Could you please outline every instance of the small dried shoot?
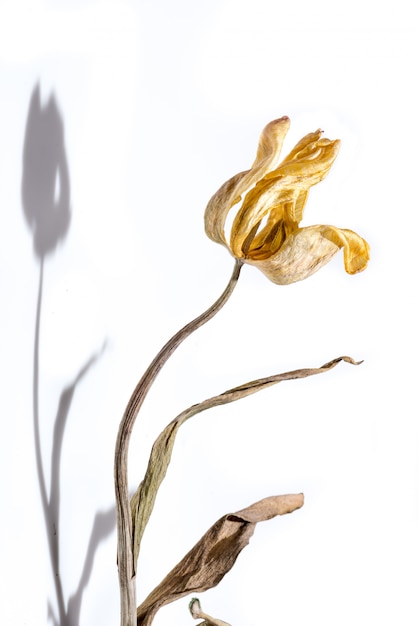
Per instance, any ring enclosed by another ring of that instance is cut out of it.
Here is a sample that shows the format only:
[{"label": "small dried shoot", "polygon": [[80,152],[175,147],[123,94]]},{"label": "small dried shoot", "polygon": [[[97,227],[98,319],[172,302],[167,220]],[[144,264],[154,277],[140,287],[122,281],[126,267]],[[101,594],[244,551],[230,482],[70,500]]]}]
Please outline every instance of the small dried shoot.
[{"label": "small dried shoot", "polygon": [[196,598],[193,598],[189,604],[189,609],[191,614],[194,619],[203,619],[204,621],[197,626],[231,626],[228,623],[204,613],[201,609],[200,601]]}]

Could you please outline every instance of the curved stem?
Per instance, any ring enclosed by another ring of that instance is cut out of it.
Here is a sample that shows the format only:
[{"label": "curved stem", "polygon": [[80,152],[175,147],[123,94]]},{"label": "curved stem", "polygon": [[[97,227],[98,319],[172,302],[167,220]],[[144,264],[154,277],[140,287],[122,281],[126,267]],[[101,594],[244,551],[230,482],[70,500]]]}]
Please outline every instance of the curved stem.
[{"label": "curved stem", "polygon": [[236,260],[232,275],[226,288],[217,301],[202,314],[189,323],[176,333],[163,347],[148,367],[135,389],[129,401],[120,424],[116,443],[114,469],[118,538],[118,559],[119,581],[121,600],[121,626],[136,626],[136,606],[135,565],[133,555],[133,535],[127,472],[129,442],[136,418],[145,398],[162,367],[180,344],[191,334],[215,316],[229,299],[237,283],[242,265],[242,261]]}]

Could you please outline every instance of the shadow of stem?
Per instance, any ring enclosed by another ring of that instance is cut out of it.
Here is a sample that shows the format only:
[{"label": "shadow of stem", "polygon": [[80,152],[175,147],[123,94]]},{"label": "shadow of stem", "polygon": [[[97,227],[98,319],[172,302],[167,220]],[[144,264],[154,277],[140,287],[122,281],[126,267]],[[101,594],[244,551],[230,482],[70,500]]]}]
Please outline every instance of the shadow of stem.
[{"label": "shadow of stem", "polygon": [[50,558],[53,576],[58,613],[59,617],[55,616],[51,603],[48,603],[48,615],[54,624],[62,626],[78,626],[83,593],[88,583],[92,570],[95,553],[101,541],[112,532],[115,526],[115,506],[105,512],[96,513],[81,577],[77,590],[71,597],[66,608],[60,573],[60,515],[60,473],[61,455],[65,429],[73,397],[77,386],[100,356],[105,348],[105,343],[100,350],[92,355],[79,371],[72,383],[62,391],[54,424],[51,465],[51,478],[49,496],[47,492],[41,446],[39,404],[39,372],[40,328],[44,275],[44,260],[42,256],[40,264],[40,271],[35,329],[33,378],[33,414],[36,463]]},{"label": "shadow of stem", "polygon": [[71,207],[70,178],[65,144],[64,121],[54,93],[42,104],[40,86],[38,82],[32,90],[26,124],[23,149],[21,193],[23,213],[32,234],[35,255],[40,260],[40,271],[35,326],[33,374],[33,416],[36,465],[49,552],[53,575],[58,617],[54,614],[52,603],[48,602],[48,615],[54,624],[62,626],[78,626],[82,595],[90,576],[95,552],[100,542],[115,526],[115,507],[105,513],[97,512],[92,529],[85,561],[77,590],[66,605],[60,574],[60,473],[61,457],[65,428],[76,388],[104,350],[104,346],[90,357],[71,383],[61,393],[54,425],[49,494],[46,486],[45,469],[42,454],[39,406],[39,371],[40,331],[45,259],[48,254],[52,254],[67,235],[71,219]]}]

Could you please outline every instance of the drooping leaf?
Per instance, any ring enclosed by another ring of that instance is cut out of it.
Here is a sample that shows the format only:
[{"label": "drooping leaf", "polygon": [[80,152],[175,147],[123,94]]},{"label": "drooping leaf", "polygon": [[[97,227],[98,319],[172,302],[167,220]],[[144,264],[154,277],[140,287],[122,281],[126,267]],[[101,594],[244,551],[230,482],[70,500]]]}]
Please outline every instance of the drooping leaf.
[{"label": "drooping leaf", "polygon": [[258,522],[268,520],[278,515],[290,513],[303,505],[303,494],[290,494],[292,495],[271,496],[235,513],[227,514],[218,520],[195,545],[192,549],[151,593],[137,609],[137,626],[149,626],[159,608],[191,593],[205,591],[217,585],[234,564],[240,552],[248,543]]},{"label": "drooping leaf", "polygon": [[158,490],[166,474],[178,430],[183,423],[195,415],[213,407],[233,402],[283,381],[303,378],[328,371],[342,361],[352,364],[359,364],[350,357],[343,356],[335,359],[318,368],[308,368],[296,370],[255,380],[229,390],[190,407],[177,416],[164,430],[154,443],[144,479],[139,486],[131,501],[131,506],[133,526],[133,538],[134,564],[135,570],[143,534],[153,509]]}]

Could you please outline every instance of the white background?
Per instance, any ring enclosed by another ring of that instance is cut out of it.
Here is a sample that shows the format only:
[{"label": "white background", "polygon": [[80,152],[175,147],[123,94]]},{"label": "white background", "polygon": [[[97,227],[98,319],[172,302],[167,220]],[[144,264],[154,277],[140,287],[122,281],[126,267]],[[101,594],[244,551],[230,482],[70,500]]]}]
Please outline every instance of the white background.
[{"label": "white background", "polygon": [[[66,603],[79,587],[95,514],[102,513],[101,537],[85,577],[79,618],[68,619],[65,626],[116,625],[120,618],[115,558],[116,534],[112,524],[114,443],[119,421],[134,385],[158,349],[177,329],[212,303],[227,284],[234,263],[226,250],[204,237],[203,212],[208,200],[223,181],[252,164],[260,131],[269,120],[288,114],[292,121],[284,152],[306,133],[323,127],[326,137],[342,139],[342,149],[329,177],[311,192],[303,224],[327,223],[355,230],[370,242],[372,257],[368,270],[352,278],[344,273],[341,254],[311,279],[286,287],[275,286],[253,267],[245,267],[235,293],[218,317],[184,344],[163,371],[144,406],[133,437],[130,460],[130,481],[133,489],[141,479],[152,442],[165,424],[186,406],[248,380],[299,367],[317,366],[343,353],[365,361],[358,369],[345,364],[321,377],[283,384],[238,403],[202,414],[183,427],[143,543],[137,593],[141,600],[218,517],[272,494],[304,491],[306,506],[292,515],[262,524],[232,570],[217,588],[199,596],[204,610],[235,625],[417,625],[418,543],[418,431],[416,401],[416,87],[417,29],[414,3],[408,1],[294,2],[267,0],[152,0],[111,2],[16,0],[0,4],[0,286],[1,448],[0,621],[11,626],[44,626],[56,601],[36,466],[32,404],[35,321],[40,265],[21,203],[22,155],[30,98],[38,83],[43,107],[54,97],[63,122],[71,195],[71,221],[65,238],[45,260],[40,342],[39,399],[43,467],[49,486],[54,423],[60,396],[92,355],[107,345],[76,388],[68,414],[60,460],[60,574]],[[155,625],[193,623],[184,599],[159,611]]]}]

